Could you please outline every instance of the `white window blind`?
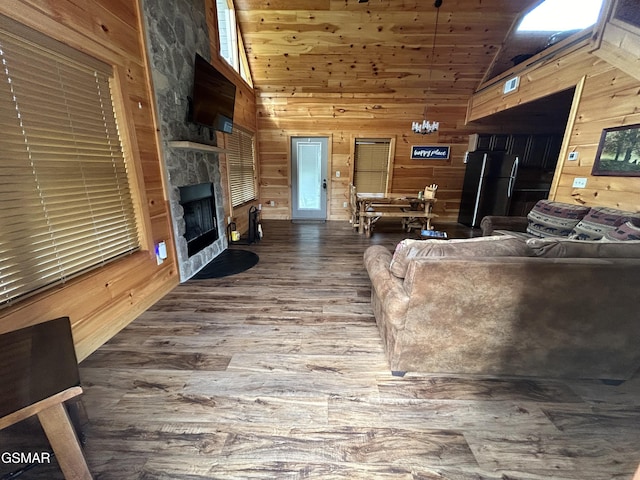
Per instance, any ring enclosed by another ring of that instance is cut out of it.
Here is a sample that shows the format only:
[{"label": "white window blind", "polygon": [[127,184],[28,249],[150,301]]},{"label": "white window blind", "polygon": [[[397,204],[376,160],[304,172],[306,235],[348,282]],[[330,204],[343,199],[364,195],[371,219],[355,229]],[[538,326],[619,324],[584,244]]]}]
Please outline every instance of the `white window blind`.
[{"label": "white window blind", "polygon": [[227,157],[229,182],[230,186],[232,207],[235,207],[255,199],[256,197],[254,147],[254,142],[253,135],[234,126],[233,134],[227,136],[226,150],[228,150]]},{"label": "white window blind", "polygon": [[121,146],[110,91],[111,68],[106,65],[0,16],[0,216],[0,306],[46,287],[63,282],[72,277],[139,248],[139,243],[125,160]]},{"label": "white window blind", "polygon": [[388,170],[390,146],[390,141],[385,139],[357,139],[355,146],[354,184],[358,192],[377,193],[386,193],[387,185]]}]

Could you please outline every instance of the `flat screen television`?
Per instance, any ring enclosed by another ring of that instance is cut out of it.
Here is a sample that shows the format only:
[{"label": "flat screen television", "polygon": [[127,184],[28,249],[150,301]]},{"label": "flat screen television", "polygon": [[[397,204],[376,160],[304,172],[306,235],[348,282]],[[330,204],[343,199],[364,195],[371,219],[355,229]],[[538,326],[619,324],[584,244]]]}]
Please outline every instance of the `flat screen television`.
[{"label": "flat screen television", "polygon": [[233,83],[201,56],[196,53],[193,88],[189,112],[189,120],[194,123],[226,133],[232,133],[236,87]]}]

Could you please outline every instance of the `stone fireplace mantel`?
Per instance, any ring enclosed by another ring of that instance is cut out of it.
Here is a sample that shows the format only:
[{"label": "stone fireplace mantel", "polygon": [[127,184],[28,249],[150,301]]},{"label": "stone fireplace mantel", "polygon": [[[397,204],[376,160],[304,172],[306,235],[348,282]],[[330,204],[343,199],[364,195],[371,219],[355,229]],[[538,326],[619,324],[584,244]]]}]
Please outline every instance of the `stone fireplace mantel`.
[{"label": "stone fireplace mantel", "polygon": [[189,141],[169,141],[168,144],[171,148],[189,150],[193,150],[205,152],[223,153],[227,153],[228,150],[212,145]]}]

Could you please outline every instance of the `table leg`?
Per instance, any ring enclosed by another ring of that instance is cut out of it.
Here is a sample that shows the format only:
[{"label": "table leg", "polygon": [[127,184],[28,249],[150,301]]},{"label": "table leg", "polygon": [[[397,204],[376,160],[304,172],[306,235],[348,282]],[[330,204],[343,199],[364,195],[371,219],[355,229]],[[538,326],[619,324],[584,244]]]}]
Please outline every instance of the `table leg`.
[{"label": "table leg", "polygon": [[87,465],[77,437],[63,403],[58,403],[37,413],[37,415],[50,443],[66,480],[91,480],[92,478]]},{"label": "table leg", "polygon": [[[358,226],[358,232],[359,234],[363,234],[365,230],[365,224],[364,226],[365,220],[364,214],[365,210],[365,202],[360,201],[362,202],[359,202],[359,213],[360,211]],[[367,220],[369,220],[368,217]]]}]

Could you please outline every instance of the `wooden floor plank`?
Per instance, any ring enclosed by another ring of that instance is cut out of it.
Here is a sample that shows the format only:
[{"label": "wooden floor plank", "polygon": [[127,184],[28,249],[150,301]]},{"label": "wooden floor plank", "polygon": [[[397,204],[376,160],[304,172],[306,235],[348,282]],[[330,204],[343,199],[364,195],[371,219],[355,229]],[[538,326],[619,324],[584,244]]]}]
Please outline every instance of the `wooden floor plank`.
[{"label": "wooden floor plank", "polygon": [[[345,221],[322,224],[294,224],[283,221],[264,221],[265,239],[245,248],[257,252],[261,261],[252,269],[231,277],[186,282],[175,289],[81,364],[83,401],[89,421],[84,425],[86,458],[96,480],[317,479],[355,480],[561,480],[630,479],[640,460],[640,375],[618,386],[593,381],[412,373],[401,379],[390,374],[370,303],[371,286],[361,258],[368,245],[380,244],[392,249],[405,236],[395,224],[380,222],[370,239],[355,233]],[[37,423],[24,422],[0,432],[0,451],[40,451],[49,445]],[[56,464],[40,465],[22,475],[19,480],[63,479]],[[459,226],[444,226],[452,239],[478,233]],[[12,466],[0,464],[0,475]]]}]

